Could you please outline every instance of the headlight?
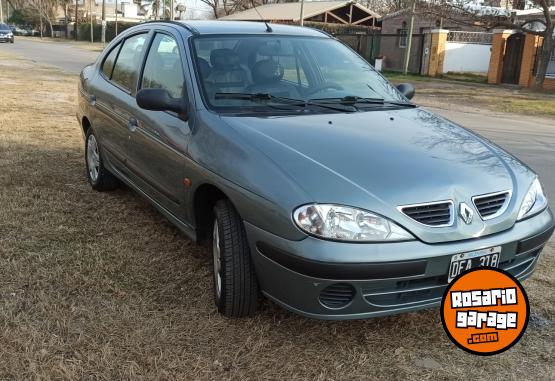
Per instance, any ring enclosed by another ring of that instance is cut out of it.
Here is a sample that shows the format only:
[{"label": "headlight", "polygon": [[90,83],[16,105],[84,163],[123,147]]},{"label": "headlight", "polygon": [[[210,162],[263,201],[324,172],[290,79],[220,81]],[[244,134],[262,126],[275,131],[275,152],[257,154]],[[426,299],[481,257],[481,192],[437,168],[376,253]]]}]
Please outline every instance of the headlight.
[{"label": "headlight", "polygon": [[294,211],[293,216],[295,222],[299,228],[309,234],[325,239],[344,241],[364,242],[387,241],[402,241],[415,239],[412,235],[396,224],[383,217],[367,211],[355,208],[345,206],[329,204],[311,204],[299,207]]},{"label": "headlight", "polygon": [[547,206],[547,199],[543,192],[542,186],[537,178],[536,178],[530,187],[522,203],[518,214],[517,221],[522,219],[536,214],[544,210]]}]

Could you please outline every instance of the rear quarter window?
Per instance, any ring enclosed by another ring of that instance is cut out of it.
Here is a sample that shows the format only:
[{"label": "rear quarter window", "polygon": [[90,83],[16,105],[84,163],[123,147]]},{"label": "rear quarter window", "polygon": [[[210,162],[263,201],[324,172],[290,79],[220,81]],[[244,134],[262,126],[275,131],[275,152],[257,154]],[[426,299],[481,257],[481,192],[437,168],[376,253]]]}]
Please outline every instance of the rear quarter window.
[{"label": "rear quarter window", "polygon": [[117,54],[121,46],[121,44],[119,44],[115,47],[114,47],[106,57],[103,63],[102,67],[102,71],[105,76],[109,79],[111,78],[113,68],[116,60]]}]

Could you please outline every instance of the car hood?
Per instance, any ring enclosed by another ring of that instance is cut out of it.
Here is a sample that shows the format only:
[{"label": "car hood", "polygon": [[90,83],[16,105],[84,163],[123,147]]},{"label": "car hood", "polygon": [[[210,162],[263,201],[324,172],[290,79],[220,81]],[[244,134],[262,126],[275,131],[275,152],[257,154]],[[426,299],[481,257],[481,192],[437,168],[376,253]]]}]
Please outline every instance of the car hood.
[{"label": "car hood", "polygon": [[[516,219],[515,205],[521,197],[520,188],[527,188],[533,175],[527,167],[495,145],[463,128],[421,108],[386,110],[351,113],[263,117],[221,117],[231,126],[294,179],[313,199],[307,201],[312,202],[345,204],[364,208],[389,217],[402,225],[425,241],[434,242],[469,238],[493,233],[511,227]],[[472,225],[457,223],[450,227],[441,228],[424,226],[406,216],[398,210],[398,206],[446,200],[453,200],[456,207],[461,201],[471,205],[473,196],[511,189],[513,194],[509,208],[503,217],[488,221],[481,221],[477,214]]]}]

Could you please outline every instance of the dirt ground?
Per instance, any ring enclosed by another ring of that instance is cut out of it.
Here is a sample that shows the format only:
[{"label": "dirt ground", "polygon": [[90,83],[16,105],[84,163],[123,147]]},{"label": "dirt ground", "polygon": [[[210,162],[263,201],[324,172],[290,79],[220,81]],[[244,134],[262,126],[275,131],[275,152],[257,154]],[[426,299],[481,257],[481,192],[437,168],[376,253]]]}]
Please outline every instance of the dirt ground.
[{"label": "dirt ground", "polygon": [[92,191],[86,182],[81,135],[75,118],[76,78],[0,53],[0,307],[0,379],[97,379],[101,380],[180,379],[338,379],[399,380],[454,379],[555,380],[555,276],[555,247],[553,240],[545,252],[536,273],[525,285],[531,301],[532,316],[527,332],[520,342],[506,353],[493,357],[477,357],[461,351],[450,342],[443,331],[437,310],[360,321],[332,322],[309,320],[285,311],[268,301],[263,302],[260,313],[253,319],[229,320],[217,314],[212,300],[210,254],[185,238],[141,198],[128,189],[103,194]]}]

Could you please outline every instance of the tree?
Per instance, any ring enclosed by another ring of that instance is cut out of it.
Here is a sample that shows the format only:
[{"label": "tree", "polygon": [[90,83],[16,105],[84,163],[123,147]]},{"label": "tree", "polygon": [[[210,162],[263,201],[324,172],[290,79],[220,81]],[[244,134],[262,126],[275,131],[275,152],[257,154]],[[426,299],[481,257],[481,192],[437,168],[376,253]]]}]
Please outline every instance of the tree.
[{"label": "tree", "polygon": [[209,6],[212,10],[215,18],[219,18],[222,15],[228,15],[236,12],[243,0],[200,0],[205,4]]},{"label": "tree", "polygon": [[7,22],[17,25],[30,25],[34,26],[39,24],[39,16],[37,11],[32,9],[26,8],[20,9],[14,9],[9,18]]},{"label": "tree", "polygon": [[205,4],[209,6],[212,10],[215,18],[218,18],[224,15],[229,15],[241,11],[253,8],[257,6],[274,3],[298,2],[295,0],[200,0]]},{"label": "tree", "polygon": [[384,15],[390,14],[409,7],[411,2],[408,0],[363,0],[359,2],[367,8],[383,16]]},{"label": "tree", "polygon": [[427,13],[463,24],[482,27],[486,30],[501,28],[512,29],[542,37],[543,41],[537,62],[535,79],[533,87],[540,90],[543,86],[551,56],[555,49],[554,29],[555,25],[555,11],[549,8],[555,5],[555,0],[530,0],[541,15],[532,19],[524,19],[517,17],[515,13],[503,8],[477,6],[474,0],[456,0],[452,2],[447,2],[440,0],[431,1],[420,1],[419,5],[420,13]]},{"label": "tree", "polygon": [[45,22],[49,30],[51,37],[53,34],[53,21],[55,18],[56,13],[59,4],[63,4],[63,0],[8,0],[14,11],[14,17],[10,17],[14,23],[22,25],[31,25],[35,26],[39,25],[41,18]]}]

